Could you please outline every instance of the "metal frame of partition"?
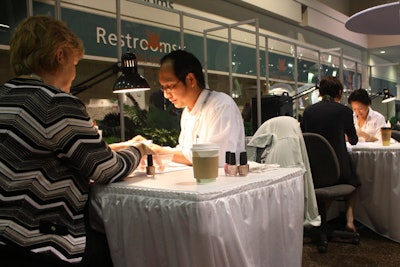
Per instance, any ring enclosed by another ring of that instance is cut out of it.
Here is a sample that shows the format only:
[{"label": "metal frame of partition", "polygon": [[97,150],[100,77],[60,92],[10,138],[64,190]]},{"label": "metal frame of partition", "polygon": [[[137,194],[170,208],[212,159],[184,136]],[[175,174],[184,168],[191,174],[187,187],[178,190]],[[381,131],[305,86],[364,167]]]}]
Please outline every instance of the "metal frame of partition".
[{"label": "metal frame of partition", "polygon": [[373,78],[372,75],[372,68],[377,67],[375,68],[382,67],[387,67],[400,65],[400,63],[387,63],[385,64],[379,64],[371,65],[367,65],[369,69],[369,86],[371,89],[371,79]]},{"label": "metal frame of partition", "polygon": [[[326,49],[320,50],[320,52],[321,54],[323,53],[330,54],[334,54],[338,55],[339,59],[339,79],[342,84],[343,84],[343,52],[342,48],[332,48],[330,49]],[[337,52],[338,50],[338,54]],[[320,54],[320,58],[321,56]]]},{"label": "metal frame of partition", "polygon": [[[260,63],[258,59],[260,58],[260,45],[259,38],[264,36],[265,40],[265,59],[266,71],[265,75],[267,84],[270,80],[269,67],[269,62],[268,47],[269,39],[273,39],[282,42],[287,43],[294,46],[294,72],[295,94],[299,93],[298,92],[298,57],[297,53],[298,47],[303,47],[318,53],[318,77],[320,80],[321,74],[321,59],[320,61],[321,54],[320,50],[315,49],[308,47],[304,45],[299,46],[295,43],[291,43],[285,40],[260,33],[258,23],[258,19],[253,19],[223,26],[206,29],[203,32],[204,65],[206,83],[208,84],[208,65],[207,42],[207,34],[210,32],[219,30],[224,29],[228,29],[228,54],[229,63],[228,61],[229,71],[229,86],[230,94],[232,94],[233,86],[232,81],[233,77],[232,68],[232,45],[231,30],[234,28],[248,33],[255,34],[256,38],[256,64],[257,72],[256,76],[257,96],[257,122],[258,128],[261,124],[261,101],[260,68]],[[253,32],[247,29],[240,28],[239,26],[246,24],[251,24],[254,23],[256,30]],[[296,110],[296,118],[298,118],[298,112],[299,102],[295,100]]]},{"label": "metal frame of partition", "polygon": [[[61,19],[61,0],[54,0],[54,4],[55,16],[56,19]],[[28,16],[32,16],[33,14],[33,0],[26,0],[27,6],[27,14]]]},{"label": "metal frame of partition", "polygon": [[[294,82],[296,95],[298,88],[298,47],[302,47],[314,51],[318,53],[318,77],[320,80],[321,74],[321,53],[331,53],[336,54],[339,50],[340,70],[340,76],[343,81],[343,58],[357,63],[355,64],[363,64],[355,60],[343,56],[343,52],[341,48],[336,48],[321,50],[303,44],[299,44],[294,41],[288,40],[281,38],[260,33],[258,19],[253,19],[245,21],[229,24],[192,14],[156,5],[140,0],[126,0],[126,1],[177,14],[179,18],[180,44],[180,49],[185,49],[184,24],[184,17],[196,19],[206,22],[212,23],[219,26],[212,28],[203,30],[204,46],[204,68],[206,81],[208,84],[207,47],[206,43],[207,33],[224,28],[228,29],[229,76],[229,89],[231,93],[233,88],[232,57],[232,41],[231,30],[235,29],[246,32],[251,34],[255,34],[256,38],[256,65],[257,69],[256,73],[257,91],[257,105],[258,127],[261,123],[261,89],[260,60],[260,37],[265,37],[265,61],[266,65],[265,72],[265,79],[268,84],[270,80],[268,48],[269,40],[274,40],[294,46],[294,52],[292,55],[294,59],[294,73],[295,77]],[[116,0],[116,12],[117,34],[117,38],[120,39],[121,25],[120,0]],[[55,10],[55,14],[57,18],[61,19],[61,0],[54,0]],[[33,0],[26,0],[27,4],[27,12],[29,16],[33,14]],[[121,111],[121,139],[125,140],[123,113]],[[255,30],[253,31],[239,27],[245,24],[254,24]],[[121,53],[121,43],[118,39],[117,54],[120,59]],[[123,99],[119,95],[118,100],[120,109],[123,109]],[[296,117],[298,117],[298,101],[296,101]]]},{"label": "metal frame of partition", "polygon": [[261,96],[260,73],[260,60],[259,62],[260,54],[260,50],[259,39],[260,35],[259,30],[259,23],[258,19],[250,19],[252,20],[243,21],[235,23],[217,27],[207,29],[203,31],[203,39],[204,59],[205,81],[208,85],[208,69],[207,38],[207,34],[210,32],[219,30],[227,28],[228,32],[228,56],[229,78],[229,89],[230,95],[232,95],[233,89],[233,82],[232,59],[232,32],[231,34],[233,28],[237,28],[240,30],[244,30],[238,27],[242,25],[254,24],[255,29],[256,43],[256,54],[255,58],[256,66],[256,76],[257,98],[257,109],[258,127],[261,123]]},{"label": "metal frame of partition", "polygon": [[[117,61],[121,60],[122,55],[121,34],[121,13],[120,0],[116,0],[116,23],[117,43]],[[120,114],[120,133],[121,141],[125,141],[125,128],[124,107],[124,94],[118,94],[118,103]],[[120,76],[122,71],[118,71],[118,76]]]},{"label": "metal frame of partition", "polygon": [[[372,83],[372,76],[373,68],[388,67],[396,66],[400,65],[400,63],[384,63],[382,64],[367,65],[369,73],[368,78],[370,93],[374,95],[379,95],[380,93],[378,92],[382,92],[383,88],[373,88],[377,91],[373,92]],[[385,106],[384,107],[383,109],[382,106],[379,107],[379,103],[376,108],[373,109],[379,112],[383,115],[384,115],[386,120],[389,120],[392,116],[396,116],[396,106],[393,101],[392,103],[389,103],[381,104]],[[398,93],[398,89],[396,87],[397,91],[396,93]],[[396,97],[398,98],[398,94]]]},{"label": "metal frame of partition", "polygon": [[27,14],[28,16],[32,16],[33,14],[33,0],[26,0],[27,6]]},{"label": "metal frame of partition", "polygon": [[[294,47],[294,52],[293,56],[294,60],[294,76],[295,94],[298,93],[298,47],[302,47],[314,51],[318,53],[318,80],[321,80],[321,56],[323,53],[330,54],[336,54],[339,58],[339,79],[343,84],[343,60],[344,58],[342,48],[335,48],[318,50],[307,46],[289,42],[285,40],[260,33],[257,25],[255,33],[247,29],[239,28],[240,25],[247,24],[256,23],[257,19],[254,19],[226,25],[203,30],[203,37],[204,60],[205,80],[208,85],[208,75],[207,34],[210,32],[220,30],[226,28],[228,29],[228,54],[229,63],[228,61],[229,71],[229,86],[230,94],[232,94],[233,87],[232,82],[233,77],[232,68],[232,46],[231,29],[235,28],[248,33],[254,33],[256,36],[256,61],[257,73],[256,77],[257,81],[257,122],[258,128],[261,124],[261,102],[260,69],[259,59],[260,53],[259,40],[260,36],[265,38],[265,47],[266,81],[268,84],[270,79],[269,70],[269,64],[268,47],[269,39],[271,39],[289,44]],[[299,102],[295,100],[296,118],[298,118]],[[353,61],[356,63],[356,73],[357,71],[357,67],[360,63],[351,59],[345,59]]]},{"label": "metal frame of partition", "polygon": [[[208,70],[207,47],[207,34],[210,32],[223,29],[228,29],[228,38],[229,80],[229,89],[231,94],[233,89],[232,56],[232,41],[231,30],[235,28],[235,29],[252,34],[255,34],[256,38],[256,74],[257,98],[257,125],[261,126],[261,86],[260,82],[261,76],[260,71],[261,71],[259,59],[260,57],[260,37],[265,37],[265,61],[266,67],[265,74],[266,82],[269,83],[270,78],[268,48],[269,39],[280,41],[294,46],[294,74],[295,94],[298,94],[298,61],[297,48],[302,47],[314,51],[318,53],[318,78],[320,81],[321,75],[321,53],[327,53],[332,52],[334,55],[336,51],[339,51],[339,69],[341,82],[343,82],[343,59],[354,61],[357,66],[358,61],[343,56],[343,52],[341,48],[336,48],[321,50],[303,44],[299,44],[280,38],[260,33],[259,23],[257,18],[230,24],[225,23],[196,15],[181,11],[172,10],[161,6],[154,6],[153,4],[138,0],[127,0],[127,1],[174,13],[179,15],[180,43],[180,48],[185,50],[184,41],[184,23],[183,19],[185,16],[203,21],[221,25],[216,27],[203,30],[203,38],[204,60],[203,69],[204,67],[206,85],[208,82]],[[254,24],[255,31],[241,28],[239,27],[246,24]],[[299,102],[295,100],[296,110],[296,118],[298,118]]]}]

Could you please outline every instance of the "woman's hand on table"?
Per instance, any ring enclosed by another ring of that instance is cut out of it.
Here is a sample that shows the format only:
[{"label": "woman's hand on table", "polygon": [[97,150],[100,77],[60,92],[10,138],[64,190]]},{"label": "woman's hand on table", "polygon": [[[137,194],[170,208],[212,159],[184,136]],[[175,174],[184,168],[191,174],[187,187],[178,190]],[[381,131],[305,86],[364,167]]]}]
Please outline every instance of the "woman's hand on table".
[{"label": "woman's hand on table", "polygon": [[376,138],[372,136],[365,132],[364,132],[359,129],[356,130],[357,135],[361,140],[358,141],[362,141],[364,139],[365,142],[373,142],[377,140]]},{"label": "woman's hand on table", "polygon": [[155,151],[149,146],[154,144],[150,143],[147,143],[143,141],[147,140],[142,137],[140,138],[133,138],[127,141],[117,143],[109,144],[109,147],[114,151],[118,151],[133,146],[137,148],[140,152],[142,156],[149,154],[155,154]]},{"label": "woman's hand on table", "polygon": [[142,156],[149,154],[170,154],[172,150],[163,147],[159,145],[153,143],[149,140],[140,135],[138,135],[127,141],[110,144],[109,145],[109,146],[112,150],[117,151],[123,149],[124,149],[130,146],[134,146],[140,150]]},{"label": "woman's hand on table", "polygon": [[122,142],[109,144],[109,147],[114,151],[119,151],[119,150],[127,148],[129,145],[130,147],[131,142],[129,141],[124,141],[126,142]]},{"label": "woman's hand on table", "polygon": [[109,146],[112,150],[117,151],[123,149],[124,149],[135,144],[136,143],[147,143],[145,144],[151,143],[151,140],[148,140],[144,137],[140,135],[138,135],[134,137],[127,141],[116,143],[109,144]]}]

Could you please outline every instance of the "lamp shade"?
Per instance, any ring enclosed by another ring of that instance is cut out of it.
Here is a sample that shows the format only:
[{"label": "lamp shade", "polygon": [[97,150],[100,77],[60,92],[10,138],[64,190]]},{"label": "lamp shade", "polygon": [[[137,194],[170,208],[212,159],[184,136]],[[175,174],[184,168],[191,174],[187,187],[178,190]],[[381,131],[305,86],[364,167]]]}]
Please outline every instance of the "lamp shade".
[{"label": "lamp shade", "polygon": [[385,35],[396,35],[400,34],[399,4],[399,1],[384,1],[387,2],[393,2],[391,3],[387,3],[369,8],[361,11],[351,16],[345,23],[345,27],[349,30],[354,32],[366,34]]},{"label": "lamp shade", "polygon": [[128,52],[123,54],[121,58],[121,75],[117,79],[114,85],[113,90],[114,93],[122,93],[138,91],[150,90],[150,87],[145,78],[138,73],[137,68],[137,62],[136,57],[132,52]]},{"label": "lamp shade", "polygon": [[384,94],[383,98],[382,103],[387,103],[392,101],[396,99],[396,97],[394,97],[394,96],[390,94],[390,92],[388,88],[384,88],[383,91],[383,96]]}]

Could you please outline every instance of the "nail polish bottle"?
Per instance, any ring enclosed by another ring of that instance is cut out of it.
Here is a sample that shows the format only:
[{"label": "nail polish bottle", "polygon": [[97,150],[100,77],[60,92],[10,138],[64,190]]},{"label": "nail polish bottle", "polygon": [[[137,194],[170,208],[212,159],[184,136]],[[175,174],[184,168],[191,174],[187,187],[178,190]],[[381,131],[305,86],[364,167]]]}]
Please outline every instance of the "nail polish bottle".
[{"label": "nail polish bottle", "polygon": [[247,162],[247,154],[245,151],[240,153],[240,165],[238,167],[239,176],[247,176],[247,175],[249,172],[249,166]]},{"label": "nail polish bottle", "polygon": [[238,166],[236,164],[236,153],[234,152],[230,152],[230,158],[228,168],[228,176],[236,176],[238,172]]},{"label": "nail polish bottle", "polygon": [[147,177],[154,177],[155,175],[155,166],[153,164],[153,159],[151,154],[148,154],[147,156],[147,160],[146,173]]},{"label": "nail polish bottle", "polygon": [[228,151],[226,151],[225,158],[225,162],[224,167],[225,175],[228,176],[229,174],[228,168],[230,160],[230,152]]}]

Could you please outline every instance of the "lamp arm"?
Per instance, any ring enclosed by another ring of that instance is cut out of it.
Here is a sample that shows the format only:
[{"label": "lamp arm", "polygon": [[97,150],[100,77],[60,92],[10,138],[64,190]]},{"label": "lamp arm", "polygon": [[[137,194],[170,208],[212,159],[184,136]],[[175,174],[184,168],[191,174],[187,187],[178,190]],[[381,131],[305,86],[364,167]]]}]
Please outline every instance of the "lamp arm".
[{"label": "lamp arm", "polygon": [[320,88],[316,85],[313,85],[313,86],[307,89],[300,93],[298,93],[292,96],[291,99],[291,100],[295,100],[303,96],[304,95],[308,94]]},{"label": "lamp arm", "polygon": [[379,91],[377,93],[370,95],[370,99],[372,100],[382,95],[383,95],[383,93]]},{"label": "lamp arm", "polygon": [[285,104],[286,103],[290,102],[299,98],[316,90],[320,88],[317,85],[313,85],[313,86],[305,90],[290,97],[282,102],[281,105]]},{"label": "lamp arm", "polygon": [[[84,91],[101,82],[105,80],[118,73],[119,69],[119,63],[117,62],[105,69],[89,78],[82,82],[72,87],[71,86],[70,92],[74,95],[76,95]],[[113,71],[112,72],[105,76],[101,77],[103,75],[111,71]]]}]

